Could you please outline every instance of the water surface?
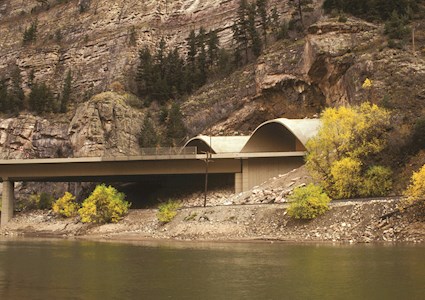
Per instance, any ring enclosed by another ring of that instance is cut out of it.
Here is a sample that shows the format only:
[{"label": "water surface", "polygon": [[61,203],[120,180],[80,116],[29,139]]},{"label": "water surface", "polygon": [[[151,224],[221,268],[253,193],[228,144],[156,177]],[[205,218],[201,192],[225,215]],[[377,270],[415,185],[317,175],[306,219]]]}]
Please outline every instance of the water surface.
[{"label": "water surface", "polygon": [[425,299],[425,260],[423,254],[425,247],[420,245],[350,245],[262,243],[206,243],[148,242],[135,244],[56,240],[0,239],[0,299],[262,299]]}]

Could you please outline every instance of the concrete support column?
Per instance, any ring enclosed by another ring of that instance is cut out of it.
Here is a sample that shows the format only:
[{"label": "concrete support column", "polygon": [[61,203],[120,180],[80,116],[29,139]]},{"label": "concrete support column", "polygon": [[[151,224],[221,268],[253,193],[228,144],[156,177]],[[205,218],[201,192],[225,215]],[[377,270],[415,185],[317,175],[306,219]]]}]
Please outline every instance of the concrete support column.
[{"label": "concrete support column", "polygon": [[243,191],[242,188],[242,173],[235,173],[235,194],[241,193]]},{"label": "concrete support column", "polygon": [[244,159],[242,160],[241,161],[241,173],[235,173],[235,193],[239,193],[247,191],[250,189],[249,182],[249,161],[248,159]]},{"label": "concrete support column", "polygon": [[244,159],[242,165],[242,191],[247,191],[251,188],[250,185],[249,178],[250,180],[249,167],[249,159]]},{"label": "concrete support column", "polygon": [[7,180],[3,180],[2,199],[1,217],[1,221],[0,225],[2,226],[8,223],[9,220],[13,217],[14,207],[14,182],[12,181]]}]

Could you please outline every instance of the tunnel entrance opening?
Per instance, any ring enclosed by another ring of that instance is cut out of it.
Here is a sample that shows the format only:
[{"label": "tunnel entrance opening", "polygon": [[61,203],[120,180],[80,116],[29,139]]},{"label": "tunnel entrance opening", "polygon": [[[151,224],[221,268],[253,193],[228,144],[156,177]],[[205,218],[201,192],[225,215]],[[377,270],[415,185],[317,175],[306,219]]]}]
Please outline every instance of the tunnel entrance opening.
[{"label": "tunnel entrance opening", "polygon": [[[205,187],[205,174],[192,174],[190,175],[150,175],[140,176],[137,181],[129,182],[116,182],[111,184],[121,192],[126,193],[126,200],[132,203],[131,208],[135,209],[156,207],[158,203],[171,199],[172,200],[198,192],[203,192]],[[208,174],[208,192],[221,189],[234,190],[234,174]]]}]

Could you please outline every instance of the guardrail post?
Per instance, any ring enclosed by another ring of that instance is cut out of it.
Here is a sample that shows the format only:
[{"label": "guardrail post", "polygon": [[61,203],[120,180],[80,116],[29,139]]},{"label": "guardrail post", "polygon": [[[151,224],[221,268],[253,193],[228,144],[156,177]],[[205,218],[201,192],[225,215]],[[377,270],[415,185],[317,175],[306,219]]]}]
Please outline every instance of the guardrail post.
[{"label": "guardrail post", "polygon": [[8,223],[9,220],[13,217],[14,207],[14,182],[9,180],[3,180],[2,199],[1,220],[1,221],[0,225],[3,226]]}]

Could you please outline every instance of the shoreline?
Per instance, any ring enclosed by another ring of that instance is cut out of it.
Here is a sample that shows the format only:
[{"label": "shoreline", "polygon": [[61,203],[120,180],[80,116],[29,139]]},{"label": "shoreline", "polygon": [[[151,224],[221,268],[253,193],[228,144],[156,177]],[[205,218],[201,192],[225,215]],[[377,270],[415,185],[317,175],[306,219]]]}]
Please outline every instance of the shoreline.
[{"label": "shoreline", "polygon": [[162,224],[156,218],[157,209],[133,209],[120,223],[99,225],[83,224],[76,218],[64,219],[53,215],[47,211],[32,211],[25,213],[18,213],[7,225],[0,229],[0,236],[11,237],[21,236],[31,238],[52,238],[120,242],[174,241],[201,242],[232,242],[325,243],[349,244],[364,243],[389,243],[400,242],[421,243],[425,241],[425,209],[423,205],[383,219],[381,217],[396,209],[397,199],[384,199],[359,202],[332,203],[330,211],[312,220],[295,220],[286,215],[286,204],[230,205],[226,206],[188,207],[179,209],[177,216],[170,223]]}]

